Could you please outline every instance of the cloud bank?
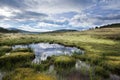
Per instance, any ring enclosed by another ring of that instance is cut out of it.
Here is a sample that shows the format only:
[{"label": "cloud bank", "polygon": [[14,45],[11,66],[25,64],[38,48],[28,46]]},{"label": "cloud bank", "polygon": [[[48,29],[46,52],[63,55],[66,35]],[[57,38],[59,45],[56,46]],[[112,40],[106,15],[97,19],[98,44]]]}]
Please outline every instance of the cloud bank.
[{"label": "cloud bank", "polygon": [[12,27],[24,30],[31,31],[35,31],[40,32],[56,30],[61,29],[74,29],[78,30],[87,29],[93,27],[102,25],[107,24],[116,23],[120,23],[120,1],[118,0],[0,0],[0,26],[6,28],[8,28]]}]

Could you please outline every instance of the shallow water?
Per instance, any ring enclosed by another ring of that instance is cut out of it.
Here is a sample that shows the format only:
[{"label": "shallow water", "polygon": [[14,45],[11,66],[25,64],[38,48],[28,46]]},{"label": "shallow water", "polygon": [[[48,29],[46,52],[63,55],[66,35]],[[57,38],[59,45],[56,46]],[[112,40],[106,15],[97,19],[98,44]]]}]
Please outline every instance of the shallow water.
[{"label": "shallow water", "polygon": [[3,77],[5,73],[0,71],[0,80],[2,80]]},{"label": "shallow water", "polygon": [[[87,64],[84,62],[80,60],[76,60],[76,62],[74,68],[76,70],[80,70],[84,68],[86,69],[87,72],[89,70],[91,66],[88,64]],[[49,72],[55,71],[54,70],[54,65],[50,65],[49,68]]]},{"label": "shallow water", "polygon": [[0,71],[0,80],[2,80],[2,73]]},{"label": "shallow water", "polygon": [[34,44],[22,45],[18,45],[12,46],[13,51],[14,50],[20,48],[31,48],[35,54],[35,59],[32,61],[35,63],[39,63],[43,60],[46,60],[48,56],[57,55],[72,55],[73,53],[84,54],[84,51],[75,47],[68,47],[58,44],[43,43],[38,43],[36,44],[32,43]]},{"label": "shallow water", "polygon": [[120,76],[119,76],[115,74],[110,74],[110,80],[120,80]]},{"label": "shallow water", "polygon": [[[50,65],[48,71],[48,72],[57,76],[57,80],[90,80],[89,73],[89,69],[92,67],[90,65],[85,63],[85,62],[78,60],[76,60],[76,62],[74,66],[69,69],[65,69],[61,70],[60,74],[59,71],[58,73],[54,65]],[[83,70],[84,68],[84,72]]]}]

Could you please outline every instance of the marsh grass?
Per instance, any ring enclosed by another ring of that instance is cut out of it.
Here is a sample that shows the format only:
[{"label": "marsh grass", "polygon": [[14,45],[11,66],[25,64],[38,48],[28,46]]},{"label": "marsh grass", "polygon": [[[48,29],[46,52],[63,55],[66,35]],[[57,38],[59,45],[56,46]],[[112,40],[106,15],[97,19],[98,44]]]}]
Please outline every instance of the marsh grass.
[{"label": "marsh grass", "polygon": [[30,48],[17,48],[17,49],[10,51],[13,52],[29,52],[33,53],[33,50]]},{"label": "marsh grass", "polygon": [[18,68],[16,69],[5,76],[4,76],[3,80],[56,80],[55,76],[51,76],[47,74],[41,73],[39,73],[30,68]]},{"label": "marsh grass", "polygon": [[33,63],[31,64],[31,68],[32,68],[36,71],[44,72],[45,71],[49,69],[50,64],[49,63],[43,64],[44,63],[38,64]]},{"label": "marsh grass", "polygon": [[[62,44],[68,46],[74,46],[82,49],[86,52],[85,53],[84,55],[75,55],[71,57],[74,57],[75,59],[79,58],[81,60],[86,61],[90,64],[94,66],[98,66],[96,68],[96,72],[102,75],[100,71],[99,73],[100,70],[104,71],[104,68],[110,75],[110,73],[114,73],[120,75],[120,41],[120,28],[100,28],[102,29],[98,29],[83,31],[79,32],[79,31],[74,32],[70,32],[54,33],[36,34],[22,34],[18,33],[14,34],[12,33],[6,34],[2,34],[1,32],[0,42],[0,46],[9,46],[17,44],[22,44],[35,43],[42,42],[57,43]],[[62,64],[61,62],[60,64]]]},{"label": "marsh grass", "polygon": [[4,54],[7,53],[8,53],[13,49],[9,46],[0,46],[0,56],[6,55]]},{"label": "marsh grass", "polygon": [[54,64],[57,69],[60,69],[65,68],[63,69],[67,68],[68,69],[74,66],[76,61],[73,57],[67,55],[64,55],[60,56],[54,57]]},{"label": "marsh grass", "polygon": [[34,54],[33,54],[29,52],[16,52],[14,53],[10,53],[10,55],[5,55],[0,57],[0,69],[7,71],[9,71],[21,66],[23,66],[30,62],[34,59]]}]

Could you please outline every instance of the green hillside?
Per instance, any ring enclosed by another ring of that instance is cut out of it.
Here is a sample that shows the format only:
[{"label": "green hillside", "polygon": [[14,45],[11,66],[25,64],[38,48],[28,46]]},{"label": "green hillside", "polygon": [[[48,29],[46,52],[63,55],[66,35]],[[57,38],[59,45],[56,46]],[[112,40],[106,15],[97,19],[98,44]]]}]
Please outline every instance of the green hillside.
[{"label": "green hillside", "polygon": [[10,30],[0,27],[0,32],[5,33],[17,33],[19,31],[15,30]]},{"label": "green hillside", "polygon": [[119,28],[120,27],[120,23],[115,23],[117,24],[110,24],[99,27],[101,28]]}]

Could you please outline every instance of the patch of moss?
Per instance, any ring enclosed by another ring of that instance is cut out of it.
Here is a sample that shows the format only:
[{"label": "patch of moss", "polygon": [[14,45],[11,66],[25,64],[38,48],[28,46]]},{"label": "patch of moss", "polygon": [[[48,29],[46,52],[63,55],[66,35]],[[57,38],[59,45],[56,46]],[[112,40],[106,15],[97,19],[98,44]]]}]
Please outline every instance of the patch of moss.
[{"label": "patch of moss", "polygon": [[4,70],[10,70],[15,68],[16,67],[22,66],[29,62],[31,62],[34,58],[34,54],[33,54],[29,52],[17,52],[13,53],[8,54],[10,55],[5,55],[1,57],[0,58],[0,68]]},{"label": "patch of moss", "polygon": [[63,68],[67,68],[71,67],[75,65],[75,59],[73,57],[65,55],[61,55],[63,56],[58,56],[54,58],[54,63],[56,67]]}]

